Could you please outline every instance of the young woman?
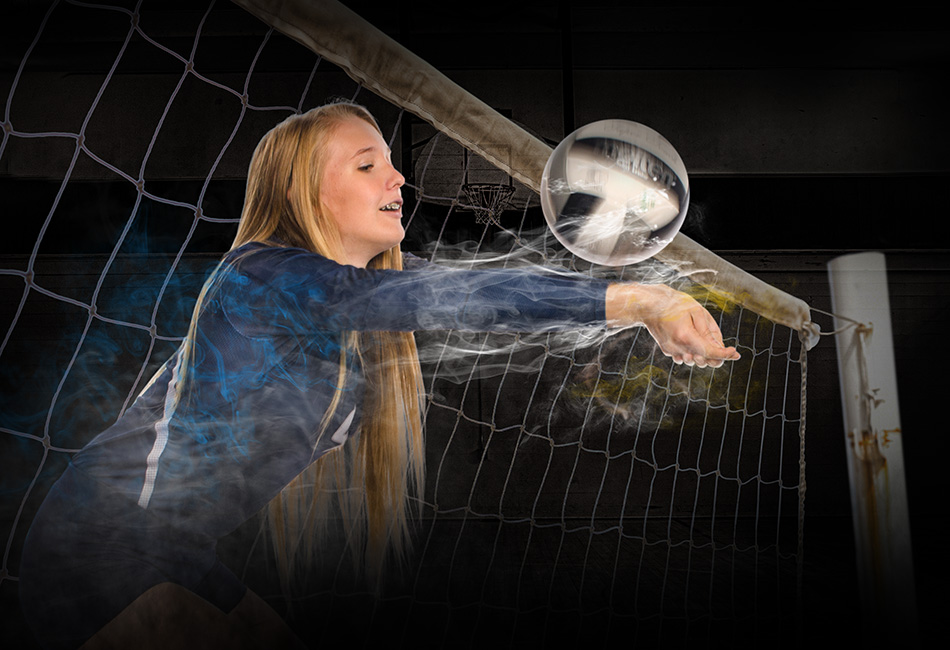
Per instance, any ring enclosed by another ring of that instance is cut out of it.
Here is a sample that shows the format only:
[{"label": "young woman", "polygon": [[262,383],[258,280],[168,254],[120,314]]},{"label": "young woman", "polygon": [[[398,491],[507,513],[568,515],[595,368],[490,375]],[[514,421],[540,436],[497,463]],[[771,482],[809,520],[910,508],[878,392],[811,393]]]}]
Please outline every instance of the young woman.
[{"label": "young woman", "polygon": [[739,355],[725,346],[713,317],[692,299],[665,286],[608,283],[587,278],[509,270],[463,271],[443,268],[400,253],[403,177],[391,164],[390,151],[371,115],[361,107],[341,102],[290,117],[266,134],[254,153],[249,172],[245,205],[235,243],[202,290],[185,340],[123,416],[78,453],[46,499],[28,534],[21,570],[21,599],[25,614],[45,647],[87,647],[295,647],[300,645],[279,616],[250,591],[215,556],[215,542],[267,505],[281,569],[287,577],[314,551],[313,518],[317,487],[328,476],[361,489],[342,491],[359,497],[340,505],[351,524],[350,544],[360,550],[366,572],[377,575],[388,556],[400,555],[408,540],[406,499],[423,480],[420,373],[412,331],[455,328],[479,331],[536,331],[594,326],[645,325],[664,353],[679,363],[717,366]]}]

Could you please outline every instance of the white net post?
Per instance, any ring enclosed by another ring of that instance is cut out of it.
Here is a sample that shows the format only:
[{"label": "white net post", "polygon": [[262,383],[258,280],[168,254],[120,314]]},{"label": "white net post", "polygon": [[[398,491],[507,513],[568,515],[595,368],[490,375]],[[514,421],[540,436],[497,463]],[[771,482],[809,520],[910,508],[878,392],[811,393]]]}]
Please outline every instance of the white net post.
[{"label": "white net post", "polygon": [[861,253],[837,257],[828,263],[835,324],[838,361],[859,583],[865,620],[865,640],[877,642],[883,639],[903,647],[915,647],[917,640],[916,597],[904,468],[900,419],[885,257],[882,253]]}]

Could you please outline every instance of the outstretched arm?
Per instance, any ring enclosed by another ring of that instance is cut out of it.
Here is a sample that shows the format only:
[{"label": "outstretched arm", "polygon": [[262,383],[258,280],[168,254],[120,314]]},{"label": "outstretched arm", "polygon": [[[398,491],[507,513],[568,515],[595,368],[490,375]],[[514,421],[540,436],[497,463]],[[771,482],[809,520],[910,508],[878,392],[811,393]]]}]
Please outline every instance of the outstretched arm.
[{"label": "outstretched arm", "polygon": [[606,301],[606,317],[609,324],[616,326],[644,325],[657,342],[662,352],[679,364],[719,367],[727,360],[737,360],[740,356],[734,347],[725,347],[720,329],[710,313],[691,297],[662,284],[653,285],[637,284],[612,284],[607,288]]}]

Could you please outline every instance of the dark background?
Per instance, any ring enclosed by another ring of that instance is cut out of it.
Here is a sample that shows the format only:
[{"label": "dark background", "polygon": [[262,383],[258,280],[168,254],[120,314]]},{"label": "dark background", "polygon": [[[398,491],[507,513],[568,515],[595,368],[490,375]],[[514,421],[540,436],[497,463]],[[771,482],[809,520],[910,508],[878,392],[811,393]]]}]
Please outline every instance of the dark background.
[{"label": "dark background", "polygon": [[[718,254],[820,309],[831,311],[824,264],[848,252],[875,250],[887,255],[920,622],[925,638],[937,633],[946,574],[938,528],[948,513],[940,467],[948,451],[939,411],[944,388],[941,327],[948,314],[947,205],[941,192],[950,175],[945,104],[950,38],[932,10],[902,6],[900,11],[721,7],[630,7],[620,3],[473,3],[459,8],[433,2],[349,3],[349,7],[471,92],[553,145],[575,127],[603,118],[627,118],[651,125],[674,144],[689,168],[692,204],[683,232]],[[80,133],[91,151],[135,180],[150,147],[146,187],[157,194],[199,207],[207,217],[189,236],[188,261],[200,278],[203,264],[228,247],[243,198],[243,179],[251,149],[275,117],[251,111],[234,134],[229,129],[243,108],[234,94],[186,77],[165,119],[172,125],[150,144],[163,106],[181,78],[182,62],[137,38],[130,41],[92,119],[85,118],[128,32],[128,14],[61,4],[50,13],[41,40],[33,41],[50,5],[43,2],[12,2],[0,33],[0,85],[5,133]],[[42,231],[34,273],[45,273],[57,292],[88,305],[90,289],[129,216],[127,204],[136,197],[136,185],[81,153],[73,163],[76,138],[7,136],[0,160],[0,208],[6,233],[0,240],[1,268],[24,270]],[[810,356],[806,552],[806,606],[813,614],[812,638],[852,639],[859,630],[848,486],[833,341],[826,337]],[[219,0],[203,24],[194,69],[213,82],[241,90],[265,29],[242,9]],[[0,274],[3,332],[17,316],[42,344],[23,354],[9,346],[1,363],[23,378],[55,384],[63,369],[51,361],[76,334],[56,331],[50,313],[67,307],[21,303],[23,276]],[[247,93],[255,105],[297,106],[315,57],[276,34],[256,64]],[[158,255],[178,252],[194,211],[145,202],[139,210],[155,214],[136,220],[121,253]],[[141,24],[150,37],[187,58],[207,7],[187,2],[142,3]],[[37,401],[25,423],[7,416],[0,426],[17,431],[42,430],[44,396],[25,394],[7,380],[4,403]],[[194,285],[185,280],[169,289],[175,313],[159,314],[158,323],[180,319]],[[7,551],[0,580],[5,606],[15,602],[16,556]],[[341,74],[317,67],[322,87],[350,96],[353,86]],[[469,239],[480,228],[470,217],[457,219],[448,238]],[[391,133],[393,116],[364,90],[360,94]],[[411,152],[395,141],[394,153],[412,185]],[[7,441],[4,466],[25,452]],[[54,203],[71,218],[45,219]],[[54,452],[48,465],[51,476],[64,461]],[[530,207],[525,218],[541,225],[540,210]],[[10,547],[15,549],[26,527],[21,520]],[[410,247],[424,248],[424,236],[411,234]],[[71,180],[60,197],[62,178],[72,164]],[[14,519],[17,508],[4,504],[5,521]],[[826,331],[831,319],[815,316]]]}]

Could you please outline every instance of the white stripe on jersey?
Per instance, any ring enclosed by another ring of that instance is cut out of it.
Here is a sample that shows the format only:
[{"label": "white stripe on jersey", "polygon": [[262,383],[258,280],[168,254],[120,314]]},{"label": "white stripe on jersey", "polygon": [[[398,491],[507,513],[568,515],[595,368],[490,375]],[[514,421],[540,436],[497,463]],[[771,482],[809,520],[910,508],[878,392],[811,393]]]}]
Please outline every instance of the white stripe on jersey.
[{"label": "white stripe on jersey", "polygon": [[348,436],[348,430],[355,416],[355,407],[348,415],[331,437],[331,440],[335,443],[339,445],[343,444]]},{"label": "white stripe on jersey", "polygon": [[168,430],[169,422],[174,413],[175,407],[175,397],[183,351],[179,350],[178,357],[172,371],[172,376],[167,387],[165,399],[163,417],[155,424],[156,437],[151,450],[147,458],[145,479],[138,503],[141,508],[147,508],[154,488],[158,463],[167,443],[169,434]]}]

